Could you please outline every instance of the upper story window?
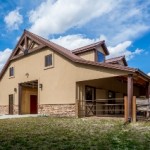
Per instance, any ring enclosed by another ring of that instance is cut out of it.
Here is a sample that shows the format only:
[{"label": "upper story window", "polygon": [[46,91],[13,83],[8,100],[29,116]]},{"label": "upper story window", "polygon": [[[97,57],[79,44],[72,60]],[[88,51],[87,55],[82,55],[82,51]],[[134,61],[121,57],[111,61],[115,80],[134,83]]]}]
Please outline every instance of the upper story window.
[{"label": "upper story window", "polygon": [[45,67],[49,67],[53,65],[52,62],[52,54],[48,54],[50,55],[46,55],[45,58]]},{"label": "upper story window", "polygon": [[9,70],[9,76],[12,77],[14,76],[14,67],[10,67]]},{"label": "upper story window", "polygon": [[105,55],[99,51],[97,51],[97,61],[100,62],[104,62],[105,60]]}]

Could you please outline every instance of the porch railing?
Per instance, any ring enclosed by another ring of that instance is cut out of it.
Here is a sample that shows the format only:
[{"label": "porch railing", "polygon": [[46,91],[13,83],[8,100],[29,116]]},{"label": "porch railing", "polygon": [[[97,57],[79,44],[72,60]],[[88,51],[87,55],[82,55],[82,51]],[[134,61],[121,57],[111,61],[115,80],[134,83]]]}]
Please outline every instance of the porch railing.
[{"label": "porch railing", "polygon": [[79,108],[78,107],[79,116],[108,116],[123,116],[124,114],[124,99],[122,98],[114,98],[116,99],[112,98],[114,99],[104,99],[88,100],[79,100],[78,102],[78,106]]}]

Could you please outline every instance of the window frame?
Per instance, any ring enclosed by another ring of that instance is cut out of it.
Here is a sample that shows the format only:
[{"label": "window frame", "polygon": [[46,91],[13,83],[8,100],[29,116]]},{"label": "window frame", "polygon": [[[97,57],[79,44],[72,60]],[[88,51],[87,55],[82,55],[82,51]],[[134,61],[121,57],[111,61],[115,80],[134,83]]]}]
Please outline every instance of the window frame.
[{"label": "window frame", "polygon": [[[44,60],[44,69],[48,69],[54,67],[53,58],[53,56],[54,58],[53,53],[52,53],[45,55]],[[48,58],[50,55],[50,59],[48,61]]]},{"label": "window frame", "polygon": [[[99,62],[105,62],[105,54],[104,54],[100,51],[96,50],[96,61]],[[99,59],[98,54],[104,55],[103,56],[103,60],[101,61],[99,61]]]},{"label": "window frame", "polygon": [[14,68],[13,66],[9,68],[9,75],[10,79],[12,77],[14,77],[15,73]]}]

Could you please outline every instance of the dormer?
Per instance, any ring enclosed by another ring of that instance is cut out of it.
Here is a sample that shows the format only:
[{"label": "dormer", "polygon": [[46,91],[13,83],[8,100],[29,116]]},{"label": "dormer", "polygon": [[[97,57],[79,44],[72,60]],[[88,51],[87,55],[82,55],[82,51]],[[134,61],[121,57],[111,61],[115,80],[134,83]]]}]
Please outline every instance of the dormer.
[{"label": "dormer", "polygon": [[111,64],[117,65],[128,66],[125,56],[118,56],[120,57],[111,58],[106,60],[105,62]]},{"label": "dormer", "polygon": [[85,46],[74,50],[71,52],[78,56],[86,60],[97,62],[105,62],[105,58],[108,54],[109,56],[109,53],[105,44],[105,41],[101,41],[87,46]]}]

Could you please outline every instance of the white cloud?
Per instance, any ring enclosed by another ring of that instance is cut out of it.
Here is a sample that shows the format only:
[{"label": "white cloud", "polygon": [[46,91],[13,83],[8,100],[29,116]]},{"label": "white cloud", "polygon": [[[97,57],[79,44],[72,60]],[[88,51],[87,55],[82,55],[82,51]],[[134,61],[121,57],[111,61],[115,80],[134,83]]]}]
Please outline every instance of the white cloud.
[{"label": "white cloud", "polygon": [[[139,37],[148,30],[150,29],[149,19],[150,15],[149,11],[150,3],[149,1],[142,1],[139,6],[139,1],[121,0],[116,1],[112,0],[107,0],[107,3],[103,0],[97,0],[93,1],[89,0],[83,0],[79,1],[75,0],[47,0],[43,2],[38,7],[29,12],[29,20],[31,24],[30,30],[35,33],[45,37],[47,37],[51,34],[58,34],[63,33],[69,29],[76,27],[80,28],[83,27],[88,28],[87,32],[94,34],[99,35],[103,34],[108,39],[109,45],[113,46],[121,42],[129,40],[133,41],[135,39]],[[88,26],[83,26],[88,23],[89,22]]]},{"label": "white cloud", "polygon": [[123,42],[113,47],[108,47],[109,53],[110,51],[110,56],[107,57],[110,58],[120,56],[125,55],[127,60],[129,60],[136,56],[137,55],[141,54],[143,51],[142,49],[138,49],[138,47],[135,51],[131,51],[127,49],[131,46],[132,42],[130,41],[127,41]]},{"label": "white cloud", "polygon": [[91,39],[87,38],[80,34],[74,34],[76,35],[72,35],[62,36],[56,39],[51,39],[51,41],[66,48],[71,50],[87,45],[91,44],[95,42],[102,41],[100,40],[104,40],[106,39],[104,35],[101,35],[100,38],[95,39]]},{"label": "white cloud", "polygon": [[17,36],[16,38],[16,42],[18,42],[21,37],[22,36]]},{"label": "white cloud", "polygon": [[150,76],[150,73],[146,74],[149,76]]},{"label": "white cloud", "polygon": [[[51,41],[62,46],[71,50],[81,47],[86,45],[91,44],[95,42],[102,41],[100,40],[105,40],[107,41],[106,37],[103,35],[102,34],[99,38],[93,39],[87,38],[80,34],[75,34],[77,35],[72,35],[62,36],[56,39],[51,39]],[[138,49],[138,47],[135,51],[131,51],[128,49],[131,45],[132,47],[132,42],[130,41],[127,41],[123,42],[119,44],[118,44],[113,47],[108,46],[108,51],[109,49],[110,55],[106,57],[109,58],[125,55],[127,60],[129,60],[136,56],[137,55],[141,54],[143,51],[142,49]]]},{"label": "white cloud", "polygon": [[83,25],[93,19],[108,13],[113,9],[115,8],[119,1],[109,0],[107,0],[107,4],[105,1],[101,0],[97,0],[93,1],[89,0],[83,0],[79,1],[75,0],[59,0],[54,2],[53,0],[46,0],[45,2],[41,3],[41,5],[37,8],[36,9],[29,12],[29,20],[32,25],[31,26],[29,30],[35,33],[45,37],[48,37],[49,34],[60,33],[62,33],[69,29],[73,27],[79,27]]},{"label": "white cloud", "polygon": [[21,14],[19,13],[19,9],[15,9],[17,10],[14,10],[10,12],[5,16],[4,20],[7,26],[10,30],[15,30],[19,28],[19,25],[23,23],[23,18]]},{"label": "white cloud", "polygon": [[7,47],[4,51],[0,51],[0,72],[1,70],[9,57],[12,52],[12,50],[8,48]]}]

